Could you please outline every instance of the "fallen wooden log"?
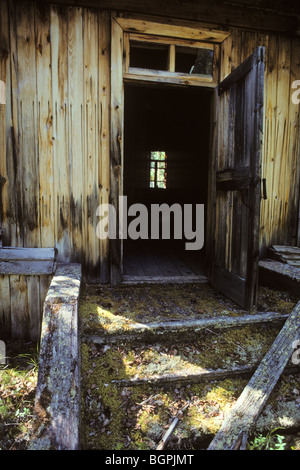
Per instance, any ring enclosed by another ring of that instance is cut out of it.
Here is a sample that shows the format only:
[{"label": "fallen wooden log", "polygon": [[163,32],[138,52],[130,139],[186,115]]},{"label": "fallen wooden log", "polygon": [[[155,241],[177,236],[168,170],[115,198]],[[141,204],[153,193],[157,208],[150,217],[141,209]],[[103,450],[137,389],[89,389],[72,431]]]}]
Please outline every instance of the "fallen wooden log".
[{"label": "fallen wooden log", "polygon": [[299,339],[300,333],[300,301],[299,301],[288,318],[268,352],[263,359],[247,385],[237,401],[234,407],[225,420],[222,426],[208,448],[208,450],[235,450],[237,447],[237,441],[241,439],[241,434],[247,433],[248,434],[258,417],[284,369],[293,353],[294,347],[293,343]]},{"label": "fallen wooden log", "polygon": [[81,264],[75,264],[61,265],[60,264],[53,278],[44,303],[43,320],[40,345],[39,368],[34,411],[33,429],[29,446],[29,450],[78,450],[80,443],[79,437],[80,419],[80,365],[78,319],[78,301],[80,292],[81,276]]},{"label": "fallen wooden log", "polygon": [[208,328],[213,328],[222,330],[226,328],[239,327],[256,324],[264,323],[283,322],[287,319],[289,315],[276,312],[262,312],[255,314],[248,314],[236,316],[225,316],[195,319],[180,321],[173,320],[173,321],[160,322],[138,323],[127,324],[127,333],[123,334],[119,332],[108,334],[102,333],[98,335],[92,335],[86,334],[84,339],[95,344],[110,344],[114,342],[118,342],[136,340],[140,336],[143,340],[143,336],[152,335],[159,335],[181,332],[199,332]]}]

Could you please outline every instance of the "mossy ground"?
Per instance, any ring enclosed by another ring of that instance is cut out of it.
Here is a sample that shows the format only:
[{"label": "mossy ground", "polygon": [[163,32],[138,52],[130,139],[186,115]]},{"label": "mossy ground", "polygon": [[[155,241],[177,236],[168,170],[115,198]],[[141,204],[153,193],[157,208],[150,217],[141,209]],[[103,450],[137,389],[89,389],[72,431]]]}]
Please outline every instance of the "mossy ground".
[{"label": "mossy ground", "polygon": [[[280,326],[258,325],[215,332],[207,330],[197,336],[153,344],[107,343],[101,346],[82,341],[82,414],[81,445],[83,449],[154,449],[180,409],[189,404],[167,448],[188,449],[205,448],[222,424],[225,415],[234,404],[250,378],[239,378],[185,385],[179,382],[171,387],[144,385],[124,386],[112,381],[137,377],[150,377],[154,374],[171,374],[185,370],[194,371],[205,368],[211,369],[254,364],[261,360],[279,332]],[[110,333],[123,333],[132,322],[164,321],[168,319],[198,318],[204,316],[242,315],[243,311],[233,303],[206,285],[195,285],[181,286],[124,286],[117,288],[102,286],[91,289],[84,289],[80,302],[80,322],[82,334],[97,332]],[[279,425],[299,425],[299,399],[300,383],[297,377],[281,377],[258,422],[258,429],[265,432]],[[259,295],[259,310],[290,313],[298,300],[286,293],[261,287]]]},{"label": "mossy ground", "polygon": [[7,363],[0,366],[0,450],[25,450],[28,446],[33,420],[33,412],[37,379],[37,344],[20,341],[7,341],[6,345]]},{"label": "mossy ground", "polygon": [[[146,323],[155,321],[178,320],[224,316],[233,316],[242,315],[247,313],[229,299],[215,290],[207,284],[165,285],[144,285],[111,287],[104,285],[95,287],[91,286],[84,288],[80,300],[80,314],[82,331],[86,333],[100,331],[107,334],[127,331],[132,323]],[[258,305],[258,311],[271,311],[285,313],[291,312],[297,301],[296,297],[288,293],[267,288],[262,286],[259,290]]]},{"label": "mossy ground", "polygon": [[[180,420],[172,438],[168,443],[167,449],[186,449],[195,450],[205,448],[221,426],[225,415],[232,407],[248,382],[246,378],[239,378],[188,385],[168,387],[146,385],[130,387],[124,387],[111,383],[112,377],[124,378],[126,374],[118,356],[113,353],[107,357],[92,346],[83,345],[83,356],[87,373],[83,377],[82,401],[83,415],[82,413],[81,445],[83,449],[122,450],[150,450],[156,448],[160,440],[180,410],[189,402],[188,407]],[[299,400],[300,382],[299,377],[283,376],[278,383],[257,423],[257,432],[266,433],[277,426],[288,427],[299,426]],[[118,371],[118,375],[112,375],[115,364]]]}]

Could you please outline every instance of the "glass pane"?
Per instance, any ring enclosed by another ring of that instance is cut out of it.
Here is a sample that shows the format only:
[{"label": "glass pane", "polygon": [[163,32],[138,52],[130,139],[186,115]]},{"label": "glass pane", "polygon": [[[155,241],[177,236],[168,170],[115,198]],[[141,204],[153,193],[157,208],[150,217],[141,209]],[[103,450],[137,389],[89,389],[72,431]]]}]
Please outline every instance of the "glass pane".
[{"label": "glass pane", "polygon": [[209,49],[198,49],[190,47],[186,47],[176,46],[175,65],[175,72],[190,74],[212,75],[213,71],[213,50]]},{"label": "glass pane", "polygon": [[165,151],[151,151],[150,168],[150,185],[149,183],[150,188],[155,188],[166,189],[166,181],[167,177],[166,168],[167,164],[166,161],[167,157]]},{"label": "glass pane", "polygon": [[155,169],[152,169],[151,167],[150,172],[150,180],[154,181],[155,179]]},{"label": "glass pane", "polygon": [[143,68],[147,69],[160,70],[167,70],[168,62],[168,45],[158,44],[148,44],[141,42],[136,42],[132,41],[130,45],[130,67]]},{"label": "glass pane", "polygon": [[157,172],[157,180],[159,181],[163,181],[165,177],[165,170],[163,169],[158,169]]},{"label": "glass pane", "polygon": [[152,151],[151,154],[151,160],[157,160],[164,161],[166,159],[166,155],[165,152],[161,151]]}]

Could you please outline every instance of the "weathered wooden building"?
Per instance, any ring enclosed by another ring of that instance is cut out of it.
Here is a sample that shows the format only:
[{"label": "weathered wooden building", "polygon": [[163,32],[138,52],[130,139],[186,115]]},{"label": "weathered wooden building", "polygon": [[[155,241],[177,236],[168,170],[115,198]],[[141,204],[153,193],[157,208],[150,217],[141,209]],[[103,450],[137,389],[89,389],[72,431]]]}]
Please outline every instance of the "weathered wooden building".
[{"label": "weathered wooden building", "polygon": [[[193,252],[193,262],[204,250],[206,254],[206,272],[213,283],[247,307],[255,304],[258,260],[272,243],[297,245],[300,164],[299,131],[299,96],[296,83],[300,78],[300,6],[298,1],[286,0],[201,0],[173,1],[98,0],[16,1],[0,0],[0,79],[5,85],[0,112],[0,176],[6,179],[2,186],[1,215],[3,246],[37,248],[56,247],[58,262],[81,262],[89,282],[122,282],[127,247],[125,241],[101,239],[97,236],[97,206],[111,202],[119,213],[119,195],[128,195],[128,203],[205,204],[205,244],[200,254]],[[156,152],[163,152],[160,164],[150,157]]]}]

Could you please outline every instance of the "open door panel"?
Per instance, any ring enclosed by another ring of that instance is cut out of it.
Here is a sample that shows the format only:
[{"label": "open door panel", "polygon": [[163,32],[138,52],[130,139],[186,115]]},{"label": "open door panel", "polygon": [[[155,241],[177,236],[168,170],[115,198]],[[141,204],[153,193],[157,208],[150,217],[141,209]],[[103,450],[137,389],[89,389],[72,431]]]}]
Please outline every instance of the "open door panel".
[{"label": "open door panel", "polygon": [[261,193],[261,157],[263,125],[264,77],[264,47],[259,47],[251,56],[219,84],[218,91],[218,112],[215,203],[213,247],[211,261],[211,281],[212,285],[245,309],[250,309],[256,306],[258,274],[260,205]]}]

